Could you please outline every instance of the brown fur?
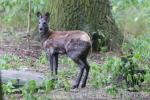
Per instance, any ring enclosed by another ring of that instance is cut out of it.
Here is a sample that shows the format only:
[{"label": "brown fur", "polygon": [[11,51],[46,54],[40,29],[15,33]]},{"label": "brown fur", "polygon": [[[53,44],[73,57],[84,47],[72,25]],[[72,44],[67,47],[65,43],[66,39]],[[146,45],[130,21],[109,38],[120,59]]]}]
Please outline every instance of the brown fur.
[{"label": "brown fur", "polygon": [[86,33],[82,31],[76,30],[74,31],[55,31],[49,32],[49,37],[43,44],[43,46],[47,52],[46,48],[47,49],[49,48],[53,47],[51,48],[57,48],[61,50],[58,52],[62,53],[66,53],[66,52],[68,49],[68,45],[72,44],[72,41],[76,42],[81,41],[89,43],[90,46],[91,44],[90,38],[87,33]]}]

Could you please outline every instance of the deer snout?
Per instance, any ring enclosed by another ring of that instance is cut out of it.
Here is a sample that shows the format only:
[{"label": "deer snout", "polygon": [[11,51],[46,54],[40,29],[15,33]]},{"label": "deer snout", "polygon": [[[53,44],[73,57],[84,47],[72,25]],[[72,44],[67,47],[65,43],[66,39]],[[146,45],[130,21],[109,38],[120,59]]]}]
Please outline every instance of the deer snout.
[{"label": "deer snout", "polygon": [[42,28],[39,28],[40,31],[42,31]]},{"label": "deer snout", "polygon": [[42,27],[39,27],[39,31],[40,33],[44,31]]}]

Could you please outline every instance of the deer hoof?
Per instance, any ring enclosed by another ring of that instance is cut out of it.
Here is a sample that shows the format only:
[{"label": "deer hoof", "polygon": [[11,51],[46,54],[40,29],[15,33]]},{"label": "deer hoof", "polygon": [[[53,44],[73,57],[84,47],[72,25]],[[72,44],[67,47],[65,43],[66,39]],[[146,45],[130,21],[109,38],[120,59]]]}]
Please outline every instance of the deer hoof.
[{"label": "deer hoof", "polygon": [[83,84],[82,83],[81,88],[85,88],[86,86],[87,85]]},{"label": "deer hoof", "polygon": [[78,87],[78,85],[74,85],[70,88],[73,89],[79,88]]},{"label": "deer hoof", "polygon": [[59,79],[57,77],[53,77],[49,80],[56,81]]}]

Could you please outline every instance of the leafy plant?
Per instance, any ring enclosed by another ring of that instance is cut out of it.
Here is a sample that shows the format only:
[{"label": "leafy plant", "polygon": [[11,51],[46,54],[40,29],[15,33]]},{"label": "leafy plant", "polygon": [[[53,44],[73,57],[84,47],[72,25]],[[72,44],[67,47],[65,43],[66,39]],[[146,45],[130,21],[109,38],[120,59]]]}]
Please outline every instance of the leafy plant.
[{"label": "leafy plant", "polygon": [[35,98],[34,93],[36,90],[36,82],[34,80],[30,80],[29,82],[25,84],[22,90],[24,99],[27,100],[36,100],[36,96]]},{"label": "leafy plant", "polygon": [[101,75],[100,76],[101,71],[100,66],[98,64],[94,63],[93,63],[89,65],[91,66],[91,67],[90,74],[91,74],[90,77],[91,75],[90,79],[90,83],[93,87],[98,88],[101,86],[102,86]]},{"label": "leafy plant", "polygon": [[107,51],[107,46],[106,48],[107,42],[107,38],[108,38],[105,32],[101,30],[97,29],[97,31],[93,32],[91,32],[92,37],[93,41],[93,45],[94,43],[93,48],[95,50],[97,50],[100,51],[98,50]]},{"label": "leafy plant", "polygon": [[[0,3],[0,9],[2,12],[1,16],[0,17],[0,22],[4,24],[2,25],[6,28],[11,28],[9,29],[13,28],[15,29],[18,28],[23,28],[27,26],[27,17],[26,17],[28,13],[28,0],[24,1],[16,0],[7,1],[9,0],[1,0]],[[51,1],[47,0],[43,1],[44,0],[34,0],[33,2],[32,0],[31,7],[32,7],[31,10],[32,14],[30,15],[34,15],[37,11],[48,11],[49,7],[49,5],[52,3],[48,3]],[[35,27],[36,17],[32,17],[31,19],[31,23],[33,28]]]},{"label": "leafy plant", "polygon": [[55,85],[56,90],[57,89],[62,88],[66,91],[69,91],[71,88],[70,82],[69,82],[67,77],[66,76],[62,76],[62,74],[59,74],[58,77],[59,77],[56,82]]},{"label": "leafy plant", "polygon": [[52,90],[56,87],[55,86],[56,82],[54,80],[50,80],[46,79],[44,82],[45,92],[47,94]]},{"label": "leafy plant", "polygon": [[140,70],[138,66],[137,61],[134,54],[130,53],[132,54],[130,54],[126,56],[120,57],[122,58],[118,57],[114,57],[110,58],[112,57],[107,58],[103,66],[103,73],[105,77],[104,77],[101,79],[104,84],[112,83],[113,85],[115,82],[116,81],[118,85],[119,83],[117,82],[125,80],[126,84],[129,87],[127,88],[132,87],[138,89],[141,85],[141,84],[144,80],[144,75],[147,73],[143,70]]},{"label": "leafy plant", "polygon": [[21,63],[18,61],[20,60],[18,56],[14,55],[5,54],[2,56],[0,56],[0,69],[5,69],[14,68],[15,67],[16,68],[21,66]]},{"label": "leafy plant", "polygon": [[2,85],[3,91],[6,95],[7,94],[14,92],[14,91],[12,90],[16,88],[14,87],[12,82],[11,81],[6,84],[4,84]]},{"label": "leafy plant", "polygon": [[106,92],[109,94],[113,95],[114,97],[118,92],[118,91],[116,87],[116,86],[113,85],[113,86],[107,88]]},{"label": "leafy plant", "polygon": [[150,35],[149,34],[145,34],[145,35],[135,38],[133,35],[129,35],[126,39],[126,40],[123,45],[123,49],[125,53],[128,53],[130,49],[132,49],[134,53],[134,60],[136,60],[140,63],[138,64],[143,63],[148,63],[150,58],[150,51],[149,53],[150,49],[150,43],[149,45],[150,39],[150,37],[149,39]]},{"label": "leafy plant", "polygon": [[48,62],[47,56],[45,52],[42,52],[38,60],[37,61],[38,63],[43,64],[47,64]]},{"label": "leafy plant", "polygon": [[125,79],[128,87],[133,87],[137,85],[139,88],[140,86],[142,81],[143,83],[144,79],[144,76],[142,76],[146,74],[144,70],[140,70],[139,71],[138,66],[136,62],[134,62],[133,58],[133,54],[131,55],[127,56],[129,57],[124,57],[122,58],[123,64],[121,71],[122,74],[123,72],[123,76]]}]

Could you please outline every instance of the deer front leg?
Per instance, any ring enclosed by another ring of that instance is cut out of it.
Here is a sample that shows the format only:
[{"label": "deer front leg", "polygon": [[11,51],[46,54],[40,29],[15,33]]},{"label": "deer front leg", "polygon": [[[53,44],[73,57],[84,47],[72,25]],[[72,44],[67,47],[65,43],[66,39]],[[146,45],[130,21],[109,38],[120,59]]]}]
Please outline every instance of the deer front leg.
[{"label": "deer front leg", "polygon": [[57,75],[58,65],[58,54],[54,54],[53,57],[53,66],[55,71],[55,75]]},{"label": "deer front leg", "polygon": [[86,72],[84,77],[82,83],[81,87],[84,88],[86,85],[87,80],[90,68],[90,67],[86,60],[84,61],[86,66],[85,67]]},{"label": "deer front leg", "polygon": [[52,77],[53,75],[53,55],[51,54],[48,55],[50,68],[51,72]]},{"label": "deer front leg", "polygon": [[49,64],[51,72],[51,76],[53,76],[55,64],[53,63],[55,63],[54,59],[55,59],[54,53],[55,55],[54,50],[54,49],[51,45],[50,47],[45,49],[48,55]]}]

